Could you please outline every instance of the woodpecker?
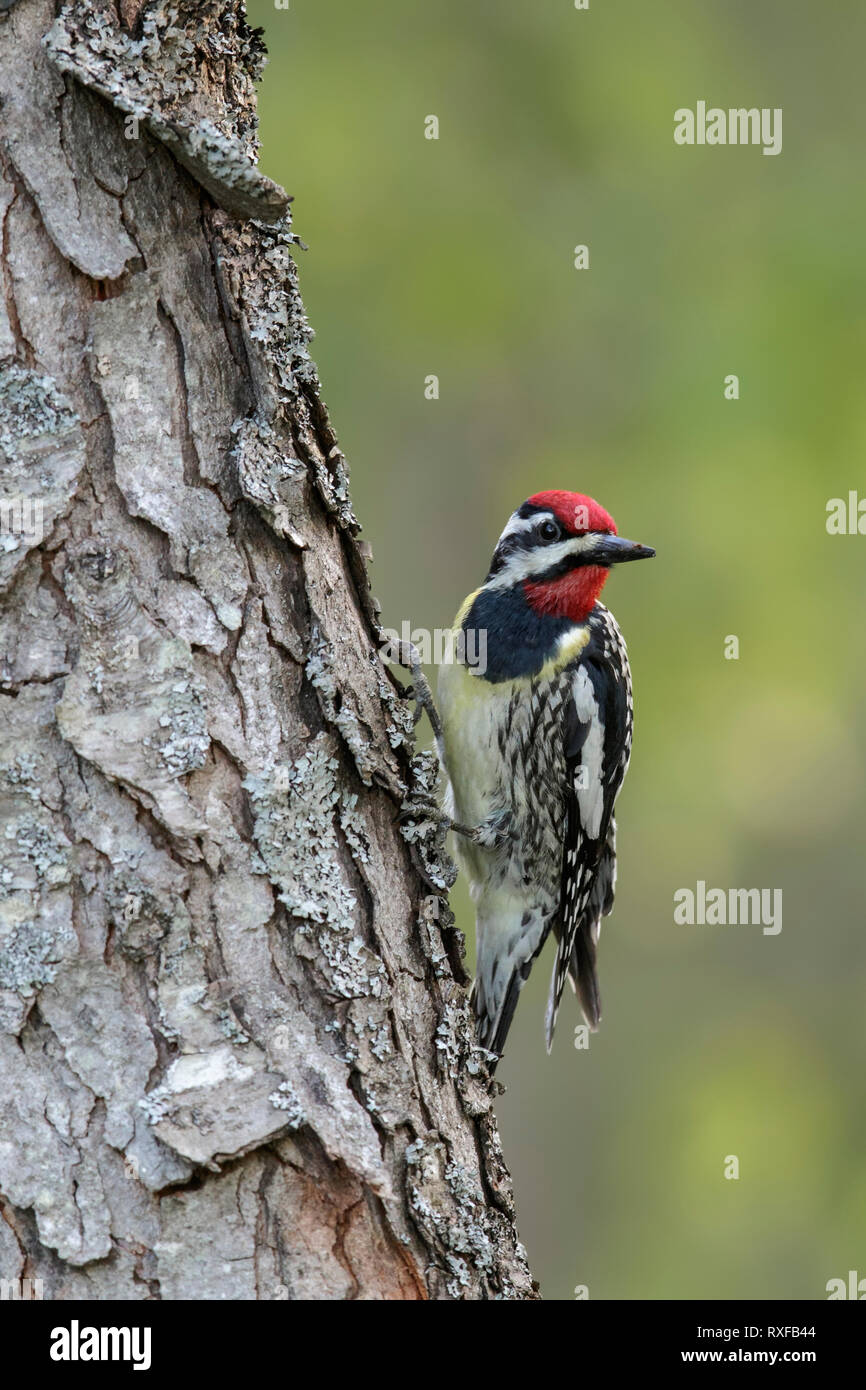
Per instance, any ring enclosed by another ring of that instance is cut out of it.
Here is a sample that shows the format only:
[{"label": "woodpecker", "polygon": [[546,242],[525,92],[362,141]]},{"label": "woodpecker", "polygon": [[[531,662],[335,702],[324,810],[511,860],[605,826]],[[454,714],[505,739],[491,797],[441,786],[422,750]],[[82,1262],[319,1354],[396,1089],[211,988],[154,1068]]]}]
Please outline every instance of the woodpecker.
[{"label": "woodpecker", "polygon": [[513,513],[499,538],[485,583],[466,598],[454,620],[452,659],[439,667],[437,744],[447,778],[445,812],[458,834],[457,859],[467,877],[476,913],[477,965],[473,996],[479,1042],[492,1056],[492,1068],[501,1056],[520,991],[551,929],[558,941],[546,1017],[546,1040],[549,1053],[565,979],[570,979],[589,1027],[595,1031],[602,1015],[595,957],[601,919],[612,910],[616,875],[614,805],[630,759],[633,721],[632,685],[626,649],[618,624],[599,598],[612,565],[654,556],[654,549],[619,537],[613,518],[593,498],[566,490],[535,493]]}]

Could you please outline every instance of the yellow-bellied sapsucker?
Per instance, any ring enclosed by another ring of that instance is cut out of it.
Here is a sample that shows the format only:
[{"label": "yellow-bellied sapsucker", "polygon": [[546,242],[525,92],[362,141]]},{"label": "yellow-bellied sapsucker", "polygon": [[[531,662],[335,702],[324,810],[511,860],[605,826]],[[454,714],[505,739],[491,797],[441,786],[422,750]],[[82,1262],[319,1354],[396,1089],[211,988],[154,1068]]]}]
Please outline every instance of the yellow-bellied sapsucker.
[{"label": "yellow-bellied sapsucker", "polygon": [[592,1030],[601,1019],[596,957],[601,918],[612,910],[615,881],[615,803],[630,757],[633,717],[631,679],[625,645],[613,615],[597,600],[612,565],[653,556],[653,549],[618,537],[613,519],[595,500],[578,493],[552,491],[535,494],[514,513],[500,536],[485,583],[465,600],[454,623],[455,660],[440,667],[438,744],[448,779],[446,810],[457,830],[457,857],[467,876],[476,911],[477,967],[473,994],[479,1040],[492,1054],[501,1055],[519,993],[551,929],[558,942],[546,1020],[549,1051],[564,982],[569,977]]}]

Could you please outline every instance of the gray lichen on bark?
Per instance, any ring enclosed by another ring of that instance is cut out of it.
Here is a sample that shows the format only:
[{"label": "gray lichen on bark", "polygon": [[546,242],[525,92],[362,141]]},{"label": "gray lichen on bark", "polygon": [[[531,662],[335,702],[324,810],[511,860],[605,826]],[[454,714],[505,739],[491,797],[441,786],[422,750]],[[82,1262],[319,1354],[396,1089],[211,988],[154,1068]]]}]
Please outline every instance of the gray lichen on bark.
[{"label": "gray lichen on bark", "polygon": [[453,874],[436,823],[396,820],[410,785],[432,788],[433,761],[414,752],[410,711],[379,657],[379,628],[349,495],[347,468],[323,405],[298,288],[287,196],[257,170],[254,87],[263,52],[239,2],[71,4],[56,15],[49,0],[22,0],[0,23],[0,503],[42,502],[42,533],[0,536],[0,1275],[41,1277],[47,1296],[99,1298],[532,1297],[482,1058],[475,1045],[458,940],[446,900]]}]

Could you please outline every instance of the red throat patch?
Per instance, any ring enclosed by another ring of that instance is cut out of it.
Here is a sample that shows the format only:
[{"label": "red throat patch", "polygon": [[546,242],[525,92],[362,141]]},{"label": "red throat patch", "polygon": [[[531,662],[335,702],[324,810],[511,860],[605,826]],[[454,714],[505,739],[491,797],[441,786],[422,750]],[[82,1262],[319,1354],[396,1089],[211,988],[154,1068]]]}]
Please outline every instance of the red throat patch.
[{"label": "red throat patch", "polygon": [[536,583],[529,581],[524,582],[524,591],[528,602],[535,612],[545,616],[564,617],[576,622],[582,622],[588,617],[602,590],[609,572],[605,566],[585,565],[570,571],[554,579]]}]

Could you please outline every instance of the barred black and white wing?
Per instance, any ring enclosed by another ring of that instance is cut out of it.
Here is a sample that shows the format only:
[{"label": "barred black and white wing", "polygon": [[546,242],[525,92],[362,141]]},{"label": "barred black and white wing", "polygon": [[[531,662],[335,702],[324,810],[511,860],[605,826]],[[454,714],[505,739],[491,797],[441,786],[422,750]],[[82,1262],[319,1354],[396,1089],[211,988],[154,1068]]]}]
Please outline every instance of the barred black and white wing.
[{"label": "barred black and white wing", "polygon": [[569,978],[579,998],[586,1021],[594,1031],[601,1019],[601,1004],[596,967],[596,951],[602,918],[612,910],[616,876],[616,863],[614,805],[629,762],[633,717],[630,673],[624,642],[612,615],[599,603],[591,620],[591,639],[573,668],[571,697],[565,704],[563,741],[567,785],[559,912],[553,928],[558,944],[550,990],[546,1022],[547,1047],[549,1051],[565,981]]}]

